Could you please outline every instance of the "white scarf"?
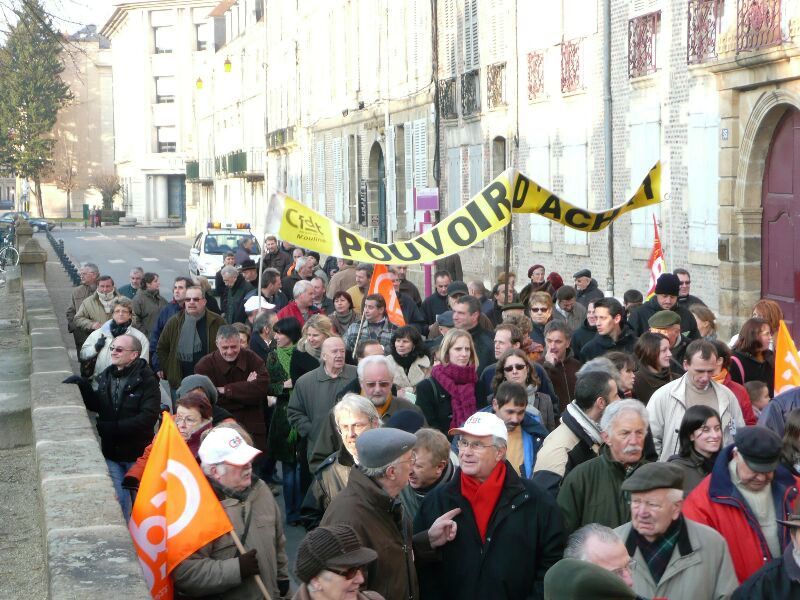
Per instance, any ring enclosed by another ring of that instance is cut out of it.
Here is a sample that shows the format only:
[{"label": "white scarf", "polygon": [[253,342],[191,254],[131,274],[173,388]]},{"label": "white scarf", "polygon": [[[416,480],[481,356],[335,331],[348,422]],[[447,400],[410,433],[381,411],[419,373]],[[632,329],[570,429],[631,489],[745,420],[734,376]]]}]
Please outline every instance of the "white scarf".
[{"label": "white scarf", "polygon": [[594,421],[573,401],[567,407],[567,411],[579,424],[585,432],[596,444],[601,445],[603,444],[599,424]]},{"label": "white scarf", "polygon": [[102,293],[98,291],[97,296],[106,313],[110,313],[112,309],[111,310],[111,305],[113,300],[116,296],[113,291],[106,293]]}]

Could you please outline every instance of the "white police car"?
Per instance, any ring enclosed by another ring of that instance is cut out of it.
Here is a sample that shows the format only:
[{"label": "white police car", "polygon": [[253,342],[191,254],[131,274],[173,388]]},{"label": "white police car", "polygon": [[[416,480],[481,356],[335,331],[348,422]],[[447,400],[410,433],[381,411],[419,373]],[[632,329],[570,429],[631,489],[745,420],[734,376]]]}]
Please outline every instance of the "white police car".
[{"label": "white police car", "polygon": [[189,270],[191,275],[195,276],[199,275],[207,278],[212,288],[215,288],[215,275],[223,265],[223,258],[226,251],[235,253],[244,239],[249,238],[254,239],[254,244],[251,250],[251,258],[258,263],[261,253],[259,242],[251,232],[249,223],[232,223],[208,222],[205,230],[197,234],[189,254]]}]

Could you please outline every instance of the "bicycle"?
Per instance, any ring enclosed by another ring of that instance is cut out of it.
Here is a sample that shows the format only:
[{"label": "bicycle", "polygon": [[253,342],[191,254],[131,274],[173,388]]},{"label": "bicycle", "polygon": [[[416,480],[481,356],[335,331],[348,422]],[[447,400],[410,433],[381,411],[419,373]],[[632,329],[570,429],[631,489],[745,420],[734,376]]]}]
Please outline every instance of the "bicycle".
[{"label": "bicycle", "polygon": [[15,229],[11,226],[4,234],[0,234],[0,272],[5,272],[7,267],[16,266],[19,264],[19,253],[14,244],[15,240]]}]

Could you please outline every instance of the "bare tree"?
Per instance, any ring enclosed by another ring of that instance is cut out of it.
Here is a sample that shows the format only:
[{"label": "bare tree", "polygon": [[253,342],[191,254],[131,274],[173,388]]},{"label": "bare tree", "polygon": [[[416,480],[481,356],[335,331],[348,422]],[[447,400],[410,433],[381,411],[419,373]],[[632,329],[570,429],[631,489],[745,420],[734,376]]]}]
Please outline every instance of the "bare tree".
[{"label": "bare tree", "polygon": [[74,151],[73,143],[63,140],[63,137],[56,150],[52,173],[53,181],[57,188],[66,193],[66,218],[72,218],[71,206],[72,196],[72,192],[79,187],[77,161]]},{"label": "bare tree", "polygon": [[118,175],[111,173],[102,173],[97,175],[93,178],[91,187],[97,190],[102,195],[103,210],[112,210],[114,197],[120,192],[122,187]]}]

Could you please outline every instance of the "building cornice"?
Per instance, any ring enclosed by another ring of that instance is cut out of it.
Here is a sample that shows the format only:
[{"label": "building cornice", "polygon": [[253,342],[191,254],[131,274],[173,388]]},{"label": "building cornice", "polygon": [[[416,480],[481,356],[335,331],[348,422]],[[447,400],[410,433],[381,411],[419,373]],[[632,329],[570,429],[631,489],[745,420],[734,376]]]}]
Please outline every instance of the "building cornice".
[{"label": "building cornice", "polygon": [[129,12],[145,9],[149,10],[154,9],[164,9],[186,7],[197,8],[208,7],[210,12],[219,2],[204,0],[203,1],[181,0],[136,0],[129,2],[123,2],[116,4],[112,14],[100,30],[100,34],[110,39],[125,20]]}]

